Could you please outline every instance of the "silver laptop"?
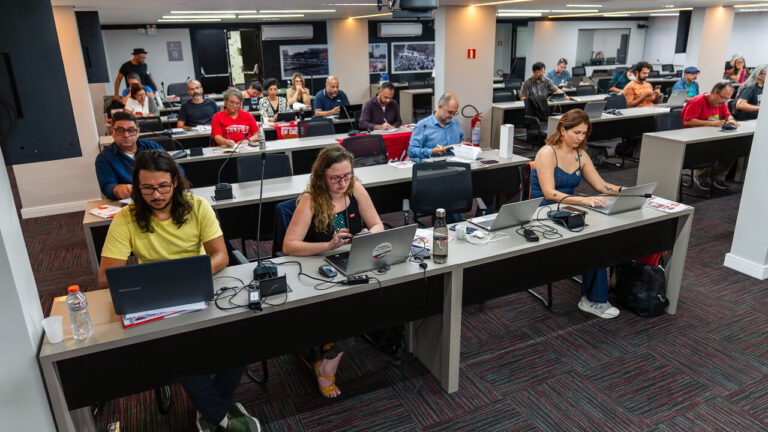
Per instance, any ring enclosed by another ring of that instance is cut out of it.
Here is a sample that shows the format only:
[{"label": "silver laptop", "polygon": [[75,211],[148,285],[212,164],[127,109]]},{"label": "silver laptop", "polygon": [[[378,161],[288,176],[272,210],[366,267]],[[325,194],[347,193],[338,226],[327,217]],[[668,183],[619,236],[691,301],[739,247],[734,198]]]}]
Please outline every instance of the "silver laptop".
[{"label": "silver laptop", "polygon": [[585,111],[590,119],[598,119],[602,117],[603,112],[606,105],[606,101],[596,101],[592,102],[588,102],[585,107]]},{"label": "silver laptop", "polygon": [[673,90],[668,100],[664,106],[671,107],[675,107],[684,106],[687,101],[687,96],[689,91],[684,89],[682,90]]},{"label": "silver laptop", "polygon": [[335,254],[325,257],[325,260],[345,275],[352,275],[392,265],[404,261],[408,258],[417,228],[417,223],[374,233],[359,234],[352,238],[350,251]]},{"label": "silver laptop", "polygon": [[498,213],[484,216],[477,217],[467,220],[472,224],[489,231],[494,231],[523,224],[529,222],[533,216],[543,199],[542,197],[530,200],[506,204],[501,207]]},{"label": "silver laptop", "polygon": [[652,182],[652,183],[625,188],[616,196],[606,196],[606,207],[595,207],[591,209],[604,214],[610,215],[633,210],[641,208],[645,203],[647,198],[641,196],[647,194],[652,194],[659,182]]}]

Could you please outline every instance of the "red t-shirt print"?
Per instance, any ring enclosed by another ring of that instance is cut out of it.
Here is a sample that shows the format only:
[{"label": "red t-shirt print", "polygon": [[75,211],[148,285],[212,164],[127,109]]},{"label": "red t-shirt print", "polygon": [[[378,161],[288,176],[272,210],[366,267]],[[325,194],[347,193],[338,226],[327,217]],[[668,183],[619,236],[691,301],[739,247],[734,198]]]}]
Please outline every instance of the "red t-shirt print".
[{"label": "red t-shirt print", "polygon": [[258,134],[258,126],[252,114],[244,111],[240,110],[237,117],[233,119],[223,111],[216,113],[212,120],[212,136],[221,136],[226,139],[229,139],[237,143],[248,137]]}]

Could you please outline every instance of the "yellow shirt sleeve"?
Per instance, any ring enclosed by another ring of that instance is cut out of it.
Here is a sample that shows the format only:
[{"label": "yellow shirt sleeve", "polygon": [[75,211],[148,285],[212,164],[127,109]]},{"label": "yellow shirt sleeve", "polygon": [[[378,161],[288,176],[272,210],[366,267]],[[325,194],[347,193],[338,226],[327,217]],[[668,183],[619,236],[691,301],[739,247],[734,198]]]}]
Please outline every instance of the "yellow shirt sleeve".
[{"label": "yellow shirt sleeve", "polygon": [[127,260],[131,253],[133,248],[132,242],[131,225],[133,224],[131,210],[132,206],[127,206],[117,213],[109,227],[105,242],[101,252],[101,256],[111,258],[123,260]]},{"label": "yellow shirt sleeve", "polygon": [[200,238],[201,244],[223,235],[217,218],[214,211],[208,202],[199,197],[195,197],[198,204],[198,208],[197,212],[198,214]]}]

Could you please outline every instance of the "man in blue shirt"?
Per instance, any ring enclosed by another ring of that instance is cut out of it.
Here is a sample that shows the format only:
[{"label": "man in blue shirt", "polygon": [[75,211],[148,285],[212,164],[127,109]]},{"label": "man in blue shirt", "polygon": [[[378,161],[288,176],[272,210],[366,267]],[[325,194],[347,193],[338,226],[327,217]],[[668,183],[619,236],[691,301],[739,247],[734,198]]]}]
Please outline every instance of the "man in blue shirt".
[{"label": "man in blue shirt", "polygon": [[672,90],[688,90],[687,99],[691,99],[699,94],[699,84],[696,82],[699,71],[696,67],[692,66],[684,69],[684,76],[678,81],[673,85]]},{"label": "man in blue shirt", "polygon": [[138,140],[139,132],[135,117],[131,114],[126,112],[117,112],[112,117],[113,123],[110,129],[114,143],[102,150],[95,160],[95,167],[100,188],[105,197],[112,200],[117,200],[131,197],[134,160],[136,154],[140,151],[152,149],[164,149],[154,141],[144,140]]},{"label": "man in blue shirt", "polygon": [[345,93],[339,89],[339,81],[337,77],[333,76],[329,76],[326,81],[325,88],[316,94],[314,101],[314,112],[316,116],[322,116],[339,115],[342,106],[345,106],[350,104],[348,99]]},{"label": "man in blue shirt", "polygon": [[458,119],[454,117],[458,114],[459,104],[455,95],[451,93],[445,93],[439,98],[437,110],[431,115],[418,122],[414,128],[409,142],[408,155],[415,163],[435,156],[452,155],[453,153],[448,146],[456,144],[471,144],[464,141],[464,135]]},{"label": "man in blue shirt", "polygon": [[571,78],[571,74],[567,70],[567,61],[565,58],[561,58],[558,62],[555,68],[547,72],[545,77],[551,80],[556,86],[562,87],[566,85]]}]

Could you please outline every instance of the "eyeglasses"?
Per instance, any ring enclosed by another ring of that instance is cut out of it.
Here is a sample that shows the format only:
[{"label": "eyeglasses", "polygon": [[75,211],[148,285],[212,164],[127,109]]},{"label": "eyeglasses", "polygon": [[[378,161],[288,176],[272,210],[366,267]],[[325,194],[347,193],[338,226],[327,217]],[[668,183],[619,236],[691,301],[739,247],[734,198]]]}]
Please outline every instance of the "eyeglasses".
[{"label": "eyeglasses", "polygon": [[153,195],[155,191],[163,195],[170,193],[173,185],[162,185],[157,187],[141,187],[140,189],[142,194],[149,196]]},{"label": "eyeglasses", "polygon": [[225,103],[228,105],[234,106],[238,107],[242,105],[242,102],[233,100],[229,100]]},{"label": "eyeglasses", "polygon": [[127,129],[120,127],[114,129],[114,132],[118,135],[125,135],[132,136],[137,134],[139,130],[136,128],[129,128]]},{"label": "eyeglasses", "polygon": [[333,183],[339,183],[343,180],[344,181],[349,181],[353,176],[353,172],[352,174],[351,172],[346,174],[328,177],[329,180]]},{"label": "eyeglasses", "polygon": [[449,117],[453,117],[457,115],[458,114],[458,110],[453,111],[446,109],[445,112],[446,116]]}]

